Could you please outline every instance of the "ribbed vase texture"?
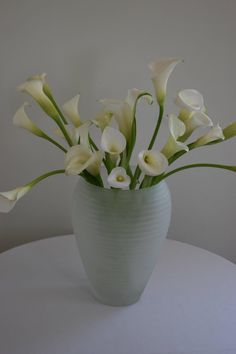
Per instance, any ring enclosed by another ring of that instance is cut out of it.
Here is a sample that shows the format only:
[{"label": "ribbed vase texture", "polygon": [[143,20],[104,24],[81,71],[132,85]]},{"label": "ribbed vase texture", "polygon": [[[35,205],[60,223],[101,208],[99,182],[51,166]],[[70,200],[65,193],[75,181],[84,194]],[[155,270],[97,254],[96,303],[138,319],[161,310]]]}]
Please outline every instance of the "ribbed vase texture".
[{"label": "ribbed vase texture", "polygon": [[113,306],[124,306],[136,302],[140,297],[147,283],[156,264],[161,243],[166,236],[170,222],[171,212],[171,200],[168,187],[164,181],[157,185],[150,188],[139,190],[126,190],[104,189],[90,184],[79,178],[73,197],[72,216],[73,227],[82,261],[94,295],[102,303]]}]

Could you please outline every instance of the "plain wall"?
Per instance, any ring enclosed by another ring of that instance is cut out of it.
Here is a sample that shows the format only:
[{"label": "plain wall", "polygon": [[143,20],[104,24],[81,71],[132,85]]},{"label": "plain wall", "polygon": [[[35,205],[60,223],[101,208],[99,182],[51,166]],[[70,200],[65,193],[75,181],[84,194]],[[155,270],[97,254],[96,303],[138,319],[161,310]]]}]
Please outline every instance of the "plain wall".
[{"label": "plain wall", "polygon": [[[209,114],[213,120],[224,126],[236,119],[235,109],[236,95],[236,49],[235,44],[236,22],[236,0],[157,0],[153,1],[73,0],[61,1],[37,0],[0,0],[0,43],[1,47],[0,66],[0,191],[8,190],[23,184],[42,173],[63,166],[63,154],[48,143],[12,126],[12,117],[19,106],[25,101],[33,102],[26,96],[15,91],[15,87],[31,75],[46,72],[58,102],[62,103],[77,93],[81,94],[80,109],[83,119],[91,119],[99,108],[97,100],[101,98],[124,98],[128,88],[136,87],[153,90],[147,65],[152,59],[171,56],[183,58],[185,62],[176,68],[168,83],[168,96],[166,113],[176,112],[176,108],[171,102],[179,89],[195,88],[204,95]],[[236,174],[218,170],[200,169],[174,175],[168,180],[173,200],[173,214],[169,237],[196,245],[222,255],[236,262]],[[0,251],[16,245],[38,239],[72,232],[70,217],[70,200],[76,178],[56,176],[42,183],[20,201],[11,213],[0,215]],[[176,165],[197,162],[212,162],[236,164],[236,139],[228,142],[195,151],[182,158]],[[136,152],[146,146],[156,122],[154,107],[148,107],[142,104],[138,114],[139,139]],[[39,125],[53,134],[54,124],[34,105],[27,112]],[[166,119],[159,142],[164,142],[168,134]]]}]

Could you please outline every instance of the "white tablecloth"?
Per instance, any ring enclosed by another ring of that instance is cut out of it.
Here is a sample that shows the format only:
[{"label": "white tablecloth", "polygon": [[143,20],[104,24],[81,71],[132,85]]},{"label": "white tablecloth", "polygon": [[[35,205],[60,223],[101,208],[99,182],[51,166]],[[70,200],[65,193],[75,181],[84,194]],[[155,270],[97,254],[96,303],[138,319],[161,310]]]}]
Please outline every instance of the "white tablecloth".
[{"label": "white tablecloth", "polygon": [[0,255],[0,354],[7,354],[168,354],[236,354],[236,266],[227,260],[203,250],[177,241],[166,240],[162,250],[158,264],[140,301],[134,305],[118,308],[106,306],[97,302],[91,295],[73,236],[64,236],[35,242],[10,250]]}]

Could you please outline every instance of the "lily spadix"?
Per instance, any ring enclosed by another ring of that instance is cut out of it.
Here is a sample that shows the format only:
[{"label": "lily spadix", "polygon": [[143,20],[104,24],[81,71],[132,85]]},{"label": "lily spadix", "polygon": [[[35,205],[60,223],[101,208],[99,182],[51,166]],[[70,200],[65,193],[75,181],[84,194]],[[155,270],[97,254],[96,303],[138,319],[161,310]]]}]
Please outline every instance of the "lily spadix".
[{"label": "lily spadix", "polygon": [[62,108],[68,119],[73,125],[75,128],[79,127],[83,124],[81,120],[78,108],[79,103],[80,95],[77,95],[65,103],[64,104],[62,107]]},{"label": "lily spadix", "polygon": [[167,59],[162,59],[151,62],[149,65],[152,75],[152,79],[158,103],[162,106],[164,102],[166,96],[167,84],[169,78],[176,65],[182,61],[183,60],[181,60],[177,58],[165,58]]},{"label": "lily spadix", "polygon": [[101,146],[102,150],[112,155],[118,155],[122,153],[125,150],[126,146],[126,140],[124,135],[118,130],[112,127],[106,127],[103,132],[101,139]]},{"label": "lily spadix", "polygon": [[167,142],[161,151],[166,157],[168,159],[172,156],[177,152],[183,150],[188,151],[189,149],[187,145],[182,142],[178,141],[178,139],[184,135],[186,130],[185,124],[176,116],[172,113],[169,117],[169,125],[170,135],[167,141]]},{"label": "lily spadix", "polygon": [[78,175],[85,170],[87,170],[91,175],[96,176],[99,174],[102,161],[104,153],[100,151],[93,152],[87,147],[83,145],[77,145],[72,147],[68,150],[68,151],[66,155],[65,162],[65,170],[67,175]]},{"label": "lily spadix", "polygon": [[120,131],[125,137],[128,143],[130,141],[131,137],[133,121],[135,117],[135,112],[137,100],[143,96],[150,105],[153,101],[151,95],[147,92],[143,90],[135,89],[130,89],[125,100],[123,102],[122,100],[104,99],[100,100],[104,107],[104,109],[107,113],[111,113],[118,125]]},{"label": "lily spadix", "polygon": [[211,128],[207,133],[202,136],[192,144],[195,144],[192,146],[197,147],[203,146],[215,141],[220,140],[224,140],[225,138],[222,128],[221,128],[218,123],[217,125]]},{"label": "lily spadix", "polygon": [[24,187],[19,187],[13,190],[5,192],[1,192],[0,195],[0,212],[5,213],[10,212],[13,208],[18,200],[26,194],[31,188],[30,186],[22,186]]},{"label": "lily spadix", "polygon": [[168,161],[164,155],[160,152],[156,150],[142,150],[138,155],[138,164],[140,169],[145,175],[150,176],[157,176],[165,172],[168,167]]},{"label": "lily spadix", "polygon": [[113,169],[112,170],[109,175],[107,180],[109,185],[114,188],[125,188],[129,187],[131,181],[130,176],[127,175],[126,170],[122,167],[117,167]]},{"label": "lily spadix", "polygon": [[26,92],[27,93],[34,98],[34,99],[40,106],[45,112],[47,114],[54,119],[58,119],[58,112],[54,105],[51,101],[46,93],[49,89],[46,80],[46,74],[40,74],[42,75],[37,75],[30,78],[24,83],[20,85],[17,89],[22,92]]}]

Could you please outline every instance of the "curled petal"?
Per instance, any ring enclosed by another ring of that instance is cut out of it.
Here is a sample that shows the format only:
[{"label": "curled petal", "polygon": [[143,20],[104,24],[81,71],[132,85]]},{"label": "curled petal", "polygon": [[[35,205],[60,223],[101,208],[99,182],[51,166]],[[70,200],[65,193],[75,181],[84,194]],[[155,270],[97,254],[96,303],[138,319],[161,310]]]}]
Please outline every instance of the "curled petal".
[{"label": "curled petal", "polygon": [[101,140],[101,148],[105,151],[112,155],[118,155],[124,151],[126,146],[126,140],[124,135],[119,131],[118,130],[111,127],[106,127],[103,132]]},{"label": "curled petal", "polygon": [[77,95],[68,101],[62,106],[63,110],[65,113],[70,122],[76,127],[78,127],[82,124],[78,110],[78,106],[80,97],[80,95]]},{"label": "curled petal", "polygon": [[24,187],[19,187],[13,190],[5,192],[1,192],[0,195],[0,212],[6,213],[12,210],[18,200],[26,194],[31,188],[30,186],[22,186]]},{"label": "curled petal", "polygon": [[194,144],[195,147],[199,147],[207,144],[220,139],[223,140],[225,139],[222,129],[219,125],[218,123],[217,125],[213,127],[204,135],[197,140]]},{"label": "curled petal", "polygon": [[157,100],[161,106],[162,105],[166,95],[166,89],[168,80],[170,75],[174,69],[177,64],[181,62],[181,60],[176,58],[166,58],[168,59],[163,59],[155,61],[149,64],[149,67],[152,73],[152,79],[157,99]]},{"label": "curled petal", "polygon": [[122,167],[115,167],[111,172],[108,177],[108,183],[111,187],[118,188],[127,188],[130,184],[131,180],[129,176],[127,175],[126,170]]},{"label": "curled petal", "polygon": [[32,96],[35,100],[46,113],[47,114],[54,119],[57,119],[58,115],[58,113],[56,109],[46,94],[44,89],[44,85],[46,88],[47,86],[45,82],[45,78],[46,74],[41,74],[43,75],[37,75],[33,76],[30,78],[24,83],[19,86],[18,85],[18,90],[22,92],[25,92]]},{"label": "curled petal", "polygon": [[139,90],[141,89],[132,88],[134,89],[129,89],[128,92],[127,96],[125,101],[128,103],[132,110],[133,110],[136,102],[139,97],[142,96],[144,97],[148,104],[152,104],[153,103],[153,99],[151,94],[150,94],[144,90]]},{"label": "curled petal", "polygon": [[24,103],[17,111],[14,116],[13,119],[13,124],[18,127],[25,129],[33,134],[41,137],[43,136],[43,132],[35,125],[28,116],[25,111],[25,107],[30,105],[28,103]]},{"label": "curled petal", "polygon": [[77,175],[84,171],[85,169],[89,171],[91,174],[96,175],[99,173],[99,170],[103,155],[102,152],[94,152],[94,153],[89,149],[86,147],[82,145],[78,145],[71,147],[68,151],[66,155],[65,162],[65,171],[67,175]]},{"label": "curled petal", "polygon": [[186,89],[178,92],[176,99],[176,103],[179,107],[183,109],[187,109],[189,111],[204,111],[205,107],[204,106],[204,101],[203,97],[199,91],[192,89]]},{"label": "curled petal", "polygon": [[162,174],[168,167],[168,161],[164,155],[160,152],[156,150],[142,150],[138,155],[138,162],[139,168],[146,174],[144,175],[152,176],[156,176]]}]

